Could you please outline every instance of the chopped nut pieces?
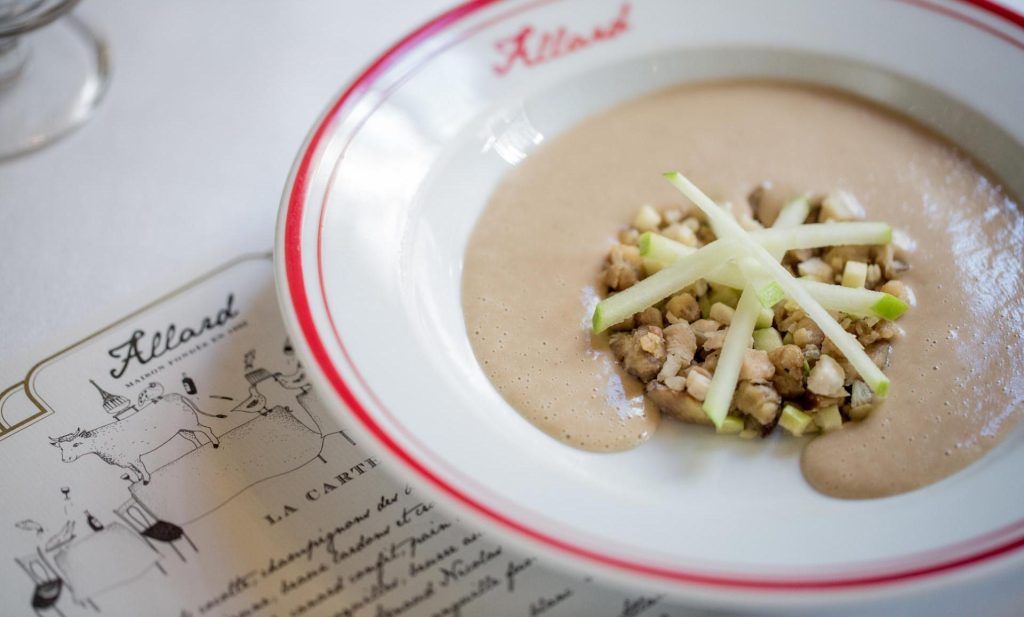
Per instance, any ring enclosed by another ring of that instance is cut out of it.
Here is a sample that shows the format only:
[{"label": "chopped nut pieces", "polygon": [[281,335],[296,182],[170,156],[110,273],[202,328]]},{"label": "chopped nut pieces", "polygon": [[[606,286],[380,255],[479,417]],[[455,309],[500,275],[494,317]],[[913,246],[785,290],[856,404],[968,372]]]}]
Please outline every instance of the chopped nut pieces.
[{"label": "chopped nut pieces", "polygon": [[608,264],[602,276],[602,282],[612,290],[623,290],[635,284],[642,276],[642,261],[639,250],[636,246],[620,244],[612,247],[608,257]]},{"label": "chopped nut pieces", "polygon": [[665,305],[666,317],[670,323],[675,323],[679,321],[692,322],[700,319],[700,307],[695,297],[688,293],[683,293],[672,297]]}]

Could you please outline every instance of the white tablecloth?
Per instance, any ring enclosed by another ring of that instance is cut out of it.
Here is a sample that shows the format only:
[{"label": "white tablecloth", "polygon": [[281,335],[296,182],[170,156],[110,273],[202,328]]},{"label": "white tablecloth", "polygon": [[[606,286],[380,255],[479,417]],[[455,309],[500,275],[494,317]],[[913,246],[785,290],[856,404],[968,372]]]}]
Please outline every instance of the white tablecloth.
[{"label": "white tablecloth", "polygon": [[104,34],[111,48],[113,74],[109,92],[92,121],[67,138],[30,156],[0,164],[0,374],[0,389],[20,379],[34,362],[241,253],[272,249],[277,206],[293,159],[314,121],[334,95],[382,50],[428,18],[454,4],[451,0],[179,0],[168,2],[83,1],[76,12]]},{"label": "white tablecloth", "polygon": [[[450,0],[177,0],[173,2],[86,0],[76,11],[105,35],[112,52],[113,76],[110,89],[95,118],[73,135],[35,154],[0,165],[0,376],[0,388],[20,380],[34,362],[241,253],[271,249],[280,196],[296,151],[327,102],[380,51],[430,17],[455,3]],[[1005,0],[1007,4],[1024,12],[1024,0]]]}]

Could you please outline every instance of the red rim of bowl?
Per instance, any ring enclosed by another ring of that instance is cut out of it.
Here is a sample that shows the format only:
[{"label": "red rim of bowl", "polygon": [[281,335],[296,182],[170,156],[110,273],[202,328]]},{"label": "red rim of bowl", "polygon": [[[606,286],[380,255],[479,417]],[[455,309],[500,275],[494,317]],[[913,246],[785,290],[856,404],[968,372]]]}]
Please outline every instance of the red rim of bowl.
[{"label": "red rim of bowl", "polygon": [[[312,356],[330,385],[365,429],[412,471],[444,494],[496,524],[559,552],[643,576],[696,585],[752,590],[819,590],[865,587],[910,580],[959,569],[984,562],[1024,547],[1024,533],[973,553],[897,571],[826,579],[787,579],[740,577],[667,568],[632,561],[579,546],[530,527],[499,512],[447,482],[399,444],[377,423],[333,364],[316,328],[302,272],[301,230],[307,190],[314,153],[346,103],[366,90],[393,63],[428,40],[467,17],[504,0],[470,0],[436,17],[410,33],[374,60],[333,102],[315,127],[305,145],[285,194],[285,212],[283,216],[283,269],[288,291],[287,296]],[[1024,50],[1024,43],[980,20],[947,7],[922,0],[893,0],[958,20]],[[961,4],[971,6],[1024,30],[1024,15],[989,0],[955,0]],[[973,544],[1024,529],[1024,520],[958,545]],[[324,305],[334,335],[352,371],[361,379],[341,340],[329,309]],[[321,245],[322,217],[317,232],[317,263],[320,291],[324,296]],[[553,0],[542,0],[534,4],[545,4]]]}]

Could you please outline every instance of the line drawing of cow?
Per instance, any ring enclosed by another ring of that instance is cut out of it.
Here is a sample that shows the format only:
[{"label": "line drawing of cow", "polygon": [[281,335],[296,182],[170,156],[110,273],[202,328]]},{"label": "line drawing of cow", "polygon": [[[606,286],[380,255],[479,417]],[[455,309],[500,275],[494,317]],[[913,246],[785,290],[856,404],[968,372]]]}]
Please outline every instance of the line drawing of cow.
[{"label": "line drawing of cow", "polygon": [[[179,434],[189,440],[198,448],[203,445],[196,435],[201,433],[208,438],[214,448],[219,448],[219,440],[211,428],[200,423],[199,416],[225,418],[223,414],[212,415],[198,409],[187,397],[173,393],[163,396],[163,387],[157,383],[151,383],[139,395],[137,405],[139,411],[125,418],[88,430],[78,428],[75,432],[49,438],[51,445],[60,448],[63,463],[70,463],[87,454],[95,454],[106,463],[126,469],[145,485],[150,482],[150,474],[140,457],[159,448]],[[147,406],[153,407],[144,413],[140,410]]]}]

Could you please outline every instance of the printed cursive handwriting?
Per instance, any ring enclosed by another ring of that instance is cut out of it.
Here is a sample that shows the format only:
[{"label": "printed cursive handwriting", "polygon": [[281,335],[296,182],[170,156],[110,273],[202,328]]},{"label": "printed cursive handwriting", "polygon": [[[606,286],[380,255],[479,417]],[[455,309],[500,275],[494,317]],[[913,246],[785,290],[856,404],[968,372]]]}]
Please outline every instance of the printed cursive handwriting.
[{"label": "printed cursive handwriting", "polygon": [[576,33],[563,26],[553,31],[537,32],[532,26],[526,25],[516,34],[497,41],[494,48],[502,55],[502,61],[493,66],[494,73],[502,77],[518,64],[529,67],[581,50],[594,44],[614,38],[629,30],[630,3],[624,3],[615,18],[607,26],[596,26],[588,33]]},{"label": "printed cursive handwriting", "polygon": [[413,519],[413,517],[419,517],[431,511],[434,507],[433,502],[423,503],[421,502],[409,507],[404,508],[401,516],[396,521],[395,525],[401,527],[410,523]]},{"label": "printed cursive handwriting", "polygon": [[421,561],[410,560],[409,565],[409,577],[416,577],[421,573],[430,571],[444,560],[458,552],[459,547],[449,544],[433,555],[425,558]]},{"label": "printed cursive handwriting", "polygon": [[530,604],[530,617],[536,617],[544,613],[561,603],[572,596],[574,592],[571,588],[566,588],[550,597],[541,597]]},{"label": "printed cursive handwriting", "polygon": [[169,324],[162,332],[158,331],[149,336],[148,346],[143,343],[148,334],[144,329],[135,329],[128,340],[108,350],[108,354],[116,360],[120,361],[120,365],[110,370],[110,375],[116,379],[122,377],[134,361],[140,365],[144,365],[198,336],[221,327],[240,314],[233,306],[234,296],[229,293],[225,305],[212,316],[205,316],[197,326],[180,328],[174,323]]},{"label": "printed cursive handwriting", "polygon": [[492,561],[502,554],[502,547],[499,546],[491,550],[481,549],[477,557],[469,561],[460,558],[453,560],[447,567],[443,566],[439,568],[443,578],[441,579],[440,584],[443,588],[451,584],[457,582],[473,573],[478,569]]},{"label": "printed cursive handwriting", "polygon": [[451,523],[444,522],[438,523],[431,523],[430,527],[419,533],[415,533],[398,544],[400,546],[408,543],[410,557],[415,558],[418,548],[440,534],[441,534],[451,527]]},{"label": "printed cursive handwriting", "polygon": [[367,565],[361,566],[348,576],[349,583],[356,583],[371,574],[376,574],[376,580],[379,584],[383,584],[384,573],[384,569],[386,565],[395,560],[406,555],[405,550],[400,550],[396,544],[392,543],[389,550],[379,550],[376,560]]},{"label": "printed cursive handwriting", "polygon": [[306,599],[301,603],[295,606],[289,613],[291,617],[297,617],[317,608],[342,592],[345,588],[343,577],[338,575],[330,585],[318,591],[311,597]]},{"label": "printed cursive handwriting", "polygon": [[490,575],[485,575],[477,581],[470,591],[461,596],[453,602],[443,607],[440,611],[433,613],[433,617],[460,617],[462,613],[462,609],[467,605],[483,596],[492,590],[500,586],[500,581]]},{"label": "printed cursive handwriting", "polygon": [[378,512],[383,510],[398,501],[398,495],[399,494],[395,493],[391,496],[381,495],[377,504],[377,508]]},{"label": "printed cursive handwriting", "polygon": [[327,563],[321,563],[312,569],[302,573],[296,577],[292,578],[285,578],[281,580],[280,586],[281,594],[285,595],[304,586],[317,577],[329,571]]},{"label": "printed cursive handwriting", "polygon": [[378,604],[374,617],[397,617],[408,612],[417,607],[434,596],[435,592],[434,586],[432,581],[428,581],[421,591],[403,600],[395,606],[388,607]]},{"label": "printed cursive handwriting", "polygon": [[508,564],[506,571],[506,576],[507,588],[510,593],[515,591],[516,576],[531,566],[534,562],[534,558],[526,558],[521,561],[511,560]]},{"label": "printed cursive handwriting", "polygon": [[231,599],[252,589],[257,583],[257,571],[251,571],[244,574],[233,577],[228,583],[222,592],[213,598],[201,604],[198,608],[199,614],[204,614],[213,609],[218,608],[224,603]]},{"label": "printed cursive handwriting", "polygon": [[377,602],[391,593],[401,585],[400,579],[395,578],[391,578],[382,583],[375,582],[371,584],[368,591],[364,591],[360,597],[351,602],[346,606],[331,614],[336,617],[351,617],[357,613],[363,608]]},{"label": "printed cursive handwriting", "polygon": [[370,511],[367,509],[362,512],[356,514],[327,532],[309,539],[299,548],[282,555],[269,558],[267,567],[260,571],[262,576],[266,577],[299,560],[312,561],[316,550],[320,547],[329,545],[333,546],[335,538],[366,521],[370,515]]},{"label": "printed cursive handwriting", "polygon": [[330,543],[327,544],[327,552],[331,557],[334,564],[338,564],[363,551],[380,540],[389,536],[391,532],[390,524],[383,527],[365,534],[360,532],[358,539],[343,546],[338,546],[339,536],[335,536]]},{"label": "printed cursive handwriting", "polygon": [[638,596],[638,597],[625,599],[623,603],[623,608],[618,617],[636,617],[651,607],[656,605],[660,600],[660,596]]},{"label": "printed cursive handwriting", "polygon": [[250,601],[249,605],[242,609],[233,613],[228,614],[227,617],[254,617],[259,614],[263,613],[264,609],[268,608],[274,602],[270,598],[264,597],[259,597],[257,600]]}]

